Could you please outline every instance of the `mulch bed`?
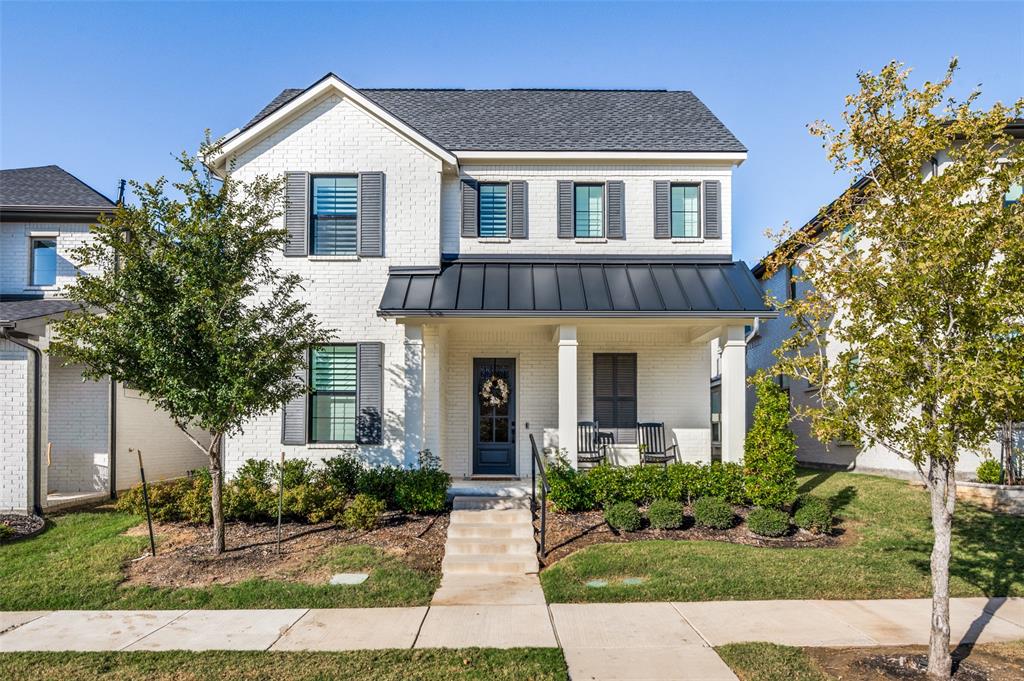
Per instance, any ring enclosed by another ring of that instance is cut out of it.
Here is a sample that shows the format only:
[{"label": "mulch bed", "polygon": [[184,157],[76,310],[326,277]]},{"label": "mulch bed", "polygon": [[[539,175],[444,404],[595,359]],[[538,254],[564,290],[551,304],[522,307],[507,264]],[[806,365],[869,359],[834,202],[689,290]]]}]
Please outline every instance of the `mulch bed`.
[{"label": "mulch bed", "polygon": [[[546,545],[548,553],[542,564],[547,567],[573,553],[589,546],[602,543],[619,543],[654,540],[685,540],[720,541],[769,548],[817,548],[841,546],[850,543],[853,539],[852,533],[842,527],[836,528],[831,535],[817,535],[798,528],[786,536],[777,539],[755,536],[742,522],[727,530],[717,530],[695,526],[691,510],[687,507],[684,526],[675,530],[655,530],[645,525],[641,530],[634,532],[615,531],[605,523],[602,510],[577,513],[563,513],[548,511],[547,518]],[[742,520],[750,510],[742,507],[734,507],[735,514]]]},{"label": "mulch bed", "polygon": [[37,535],[45,529],[45,520],[39,516],[8,513],[0,514],[0,522],[13,529],[14,535],[5,540],[0,540],[0,542],[11,542]]},{"label": "mulch bed", "polygon": [[[826,673],[846,681],[875,681],[885,679],[896,679],[908,681],[925,681],[927,677],[927,649],[922,646],[908,647],[854,648],[810,648],[805,650]],[[1018,656],[1004,656],[987,650],[975,649],[971,651],[955,651],[953,681],[998,681],[1024,678],[1024,660]]]},{"label": "mulch bed", "polygon": [[[144,553],[125,567],[126,584],[160,587],[201,587],[213,584],[228,584],[254,578],[281,579],[311,583],[325,583],[333,571],[327,566],[318,565],[319,559],[336,547],[346,545],[369,545],[380,549],[417,570],[439,574],[448,524],[448,515],[419,516],[390,512],[385,514],[381,526],[371,531],[352,531],[330,523],[313,524],[283,523],[281,553],[277,552],[277,529],[275,524],[227,523],[225,530],[227,551],[219,556],[211,556],[211,528],[178,523],[163,523],[153,526],[157,537],[157,557],[151,557],[147,546]],[[126,533],[133,536],[147,536],[146,524],[142,523]]]}]

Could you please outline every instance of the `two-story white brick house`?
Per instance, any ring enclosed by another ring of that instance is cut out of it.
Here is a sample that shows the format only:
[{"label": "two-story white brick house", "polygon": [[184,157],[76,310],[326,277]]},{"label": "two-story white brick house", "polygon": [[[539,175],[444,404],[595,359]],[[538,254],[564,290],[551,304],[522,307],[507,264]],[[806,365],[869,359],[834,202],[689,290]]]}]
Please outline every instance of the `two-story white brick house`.
[{"label": "two-story white brick house", "polygon": [[304,278],[303,297],[334,337],[331,345],[310,350],[308,374],[312,393],[255,422],[225,444],[228,473],[249,457],[274,457],[279,452],[316,459],[350,449],[370,464],[414,464],[419,450],[431,449],[456,479],[529,476],[531,434],[539,445],[563,448],[576,461],[578,422],[596,422],[616,461],[637,461],[637,422],[658,422],[685,460],[710,460],[710,339],[721,339],[722,458],[740,459],[745,428],[745,325],[771,315],[746,264],[732,260],[732,172],[748,155],[734,135],[690,92],[598,90],[448,90],[356,89],[330,73],[306,89],[284,91],[244,127],[227,135],[212,169],[247,181],[261,174],[287,174],[287,204],[282,222],[290,237],[276,264]]},{"label": "two-story white brick house", "polygon": [[137,458],[129,449],[143,450],[149,480],[179,477],[203,465],[206,456],[185,438],[166,415],[153,408],[141,395],[118,384],[83,380],[81,366],[67,366],[47,352],[51,335],[49,323],[80,306],[62,297],[62,289],[82,273],[75,265],[74,249],[91,238],[89,227],[102,214],[115,210],[112,201],[56,165],[0,170],[0,511],[36,512],[105,497],[139,482]]}]

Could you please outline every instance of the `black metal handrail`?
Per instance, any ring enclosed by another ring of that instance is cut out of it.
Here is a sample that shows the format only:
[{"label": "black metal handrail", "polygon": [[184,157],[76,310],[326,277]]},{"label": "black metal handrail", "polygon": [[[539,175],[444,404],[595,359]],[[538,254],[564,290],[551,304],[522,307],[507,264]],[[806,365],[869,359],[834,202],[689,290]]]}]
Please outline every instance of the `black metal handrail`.
[{"label": "black metal handrail", "polygon": [[[547,479],[544,462],[537,448],[533,433],[529,434],[532,450],[531,473],[532,484],[531,493],[531,512],[539,516],[540,524],[539,530],[538,553],[541,559],[545,558],[546,554],[545,540],[546,528],[547,495],[550,489]],[[537,473],[539,469],[540,475],[540,489],[541,497],[539,507],[537,497]]]}]

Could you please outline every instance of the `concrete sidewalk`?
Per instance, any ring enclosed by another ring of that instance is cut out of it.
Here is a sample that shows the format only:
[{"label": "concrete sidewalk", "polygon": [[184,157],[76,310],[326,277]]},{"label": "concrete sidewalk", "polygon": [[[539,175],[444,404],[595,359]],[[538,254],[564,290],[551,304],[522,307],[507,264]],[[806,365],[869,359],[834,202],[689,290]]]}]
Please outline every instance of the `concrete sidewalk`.
[{"label": "concrete sidewalk", "polygon": [[[490,647],[563,647],[572,679],[736,679],[712,648],[730,642],[762,641],[799,646],[858,646],[927,644],[931,601],[921,599],[850,601],[734,601],[682,603],[443,605],[403,608],[252,610],[4,612],[0,614],[0,652],[24,651],[167,650],[291,650],[330,651],[362,649]],[[968,598],[954,599],[951,608],[953,642],[991,642],[1024,639],[1024,598]]]}]

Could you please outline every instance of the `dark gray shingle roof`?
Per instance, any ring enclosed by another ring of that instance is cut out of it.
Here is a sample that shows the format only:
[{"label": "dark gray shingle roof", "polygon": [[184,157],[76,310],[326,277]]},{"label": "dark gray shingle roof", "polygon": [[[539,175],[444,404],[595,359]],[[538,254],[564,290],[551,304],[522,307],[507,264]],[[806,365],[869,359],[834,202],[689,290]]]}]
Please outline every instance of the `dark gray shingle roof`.
[{"label": "dark gray shingle roof", "polygon": [[[481,90],[437,89],[361,89],[361,93],[445,149],[464,151],[616,151],[693,152],[745,152],[745,147],[692,92],[656,90],[584,90],[532,89]],[[249,128],[306,90],[288,89],[282,92],[242,128]]]},{"label": "dark gray shingle roof", "polygon": [[764,315],[771,312],[765,305],[760,288],[743,261],[707,264],[688,262],[554,262],[550,261],[520,262],[451,262],[438,273],[395,272],[390,275],[378,311],[385,316],[587,316],[592,317],[615,316],[659,317]]},{"label": "dark gray shingle roof", "polygon": [[58,166],[49,164],[48,166],[0,170],[0,206],[9,207],[110,209],[116,205],[106,197]]},{"label": "dark gray shingle roof", "polygon": [[58,314],[81,308],[81,304],[65,299],[50,299],[4,300],[0,298],[0,321],[21,321]]}]

